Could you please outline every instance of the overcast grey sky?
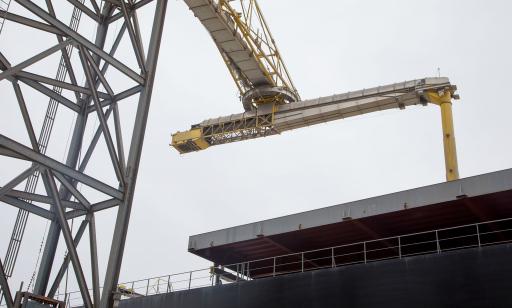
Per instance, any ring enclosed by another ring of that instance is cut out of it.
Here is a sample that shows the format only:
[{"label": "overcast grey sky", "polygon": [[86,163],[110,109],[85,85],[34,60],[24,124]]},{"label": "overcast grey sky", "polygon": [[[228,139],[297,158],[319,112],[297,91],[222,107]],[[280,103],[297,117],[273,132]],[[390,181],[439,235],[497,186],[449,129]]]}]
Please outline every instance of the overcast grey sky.
[{"label": "overcast grey sky", "polygon": [[[199,233],[444,181],[444,168],[440,112],[435,106],[409,108],[403,111],[396,110],[319,125],[271,137],[210,148],[206,151],[181,156],[168,146],[171,133],[206,119],[242,111],[235,86],[208,34],[181,0],[169,1],[160,58],[121,276],[122,281],[205,267],[209,264],[187,252],[188,235]],[[413,79],[437,75],[438,68],[458,86],[461,99],[454,104],[455,129],[459,158],[460,175],[464,177],[512,167],[512,106],[507,94],[511,82],[512,60],[512,44],[510,40],[512,3],[507,0],[436,0],[422,1],[400,0],[361,0],[281,1],[259,0],[260,4],[301,97],[306,99]],[[0,49],[14,64],[55,43],[53,37],[21,36],[22,29],[8,22],[0,38]],[[27,284],[34,268],[45,226],[44,220],[31,216],[13,281],[15,287],[22,280]],[[28,145],[11,87],[2,80],[0,84],[1,119],[0,132]],[[70,113],[61,108],[52,141],[50,154],[61,160],[72,119]],[[101,274],[105,269],[115,212],[107,211],[98,217]],[[17,210],[3,203],[0,207],[0,257],[4,257]],[[0,157],[0,182],[2,186],[27,165]],[[101,146],[96,166],[90,173],[112,182],[105,146]],[[29,106],[36,127],[40,127],[47,100],[37,101],[35,94]],[[48,75],[54,75],[55,65],[41,63],[39,68]],[[55,1],[67,24],[66,4]],[[85,21],[81,28],[91,39],[94,31]],[[134,107],[127,104],[121,109],[128,118]],[[56,259],[61,260],[65,252],[62,240]],[[143,27],[152,16],[144,13],[140,18]],[[127,41],[120,53],[128,52]],[[87,244],[78,250],[87,252]],[[23,12],[17,5],[12,10]]]}]

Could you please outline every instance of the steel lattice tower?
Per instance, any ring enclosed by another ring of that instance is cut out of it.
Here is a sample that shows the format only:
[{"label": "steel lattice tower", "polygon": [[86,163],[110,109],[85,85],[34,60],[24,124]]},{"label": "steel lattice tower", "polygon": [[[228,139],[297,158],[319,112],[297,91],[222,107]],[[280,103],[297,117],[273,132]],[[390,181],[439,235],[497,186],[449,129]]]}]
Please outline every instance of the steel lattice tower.
[{"label": "steel lattice tower", "polygon": [[[56,15],[53,1],[14,0],[28,13],[22,16],[0,9],[0,17],[33,29],[37,33],[52,34],[56,44],[18,63],[12,63],[0,44],[0,82],[9,84],[16,97],[13,101],[0,100],[3,108],[18,108],[31,144],[24,144],[0,131],[0,155],[9,158],[1,161],[19,160],[26,161],[28,166],[0,189],[0,202],[19,208],[19,212],[15,227],[23,229],[28,213],[49,219],[50,225],[34,289],[35,294],[53,297],[67,267],[71,262],[86,307],[111,307],[118,280],[124,249],[155,76],[167,4],[165,0],[68,0],[71,14],[67,16]],[[117,207],[117,215],[103,289],[100,295],[95,219],[95,212]],[[62,162],[46,154],[55,116],[62,108],[72,111],[75,117],[68,148]],[[112,166],[117,185],[108,184],[86,172],[96,167],[90,159],[94,153]],[[33,104],[24,91],[34,91],[49,98],[47,114],[31,114],[27,105]],[[37,62],[56,54],[62,54],[56,68],[47,74],[36,74],[30,71]],[[128,37],[135,62],[129,63],[118,58],[116,54],[123,37]],[[136,112],[133,119],[121,119],[118,105],[129,99],[136,101]],[[11,266],[5,269],[0,265],[0,284],[6,296],[8,306],[12,302],[6,277],[12,274]],[[58,270],[55,256],[61,233],[68,250],[68,254]],[[76,247],[87,228],[89,232],[90,256],[78,254]],[[86,33],[78,27],[80,18],[85,18],[96,27],[95,40],[88,40]],[[147,24],[139,23],[138,11],[152,7],[153,16]],[[86,186],[97,195],[103,196],[103,200],[92,202],[87,194],[76,188],[78,184]],[[70,229],[69,219],[85,217],[74,237]],[[127,81],[119,91],[111,84],[119,82],[111,70],[126,77]],[[32,119],[44,118],[42,128],[37,139]],[[132,121],[125,127],[133,127],[130,140],[123,140],[123,129],[127,121]],[[9,247],[7,258],[15,260],[19,248],[14,244]],[[81,263],[90,258],[91,277],[85,276]],[[84,137],[86,129],[96,124],[94,136],[90,141]],[[96,144],[105,141],[107,155],[96,150]],[[39,182],[43,183],[45,194],[35,193],[35,185]],[[21,234],[18,229],[11,239],[12,245]],[[107,34],[115,38],[111,45],[106,42]],[[52,268],[58,271],[51,283]],[[98,121],[87,121],[94,114]],[[123,143],[127,145],[125,158]],[[24,183],[24,191],[17,187]],[[142,33],[151,33],[147,38]],[[60,2],[54,5],[65,5]]]}]

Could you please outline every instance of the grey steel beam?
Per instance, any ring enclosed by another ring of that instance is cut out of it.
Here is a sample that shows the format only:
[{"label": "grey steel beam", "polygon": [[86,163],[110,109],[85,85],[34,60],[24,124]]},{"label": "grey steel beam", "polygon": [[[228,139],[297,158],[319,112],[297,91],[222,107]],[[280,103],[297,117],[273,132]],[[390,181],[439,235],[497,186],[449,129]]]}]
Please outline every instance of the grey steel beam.
[{"label": "grey steel beam", "polygon": [[[98,142],[102,132],[101,127],[98,126],[98,127],[83,157],[78,169],[79,172],[84,172],[89,161]],[[109,108],[105,113],[105,117],[107,121],[109,117],[112,112],[112,108]]]},{"label": "grey steel beam", "polygon": [[[68,75],[72,84],[74,85],[78,85],[77,82],[73,67],[72,66],[70,58],[70,55],[72,51],[73,46],[69,46],[65,49],[67,50],[62,50],[62,56],[61,60],[65,60],[64,61]],[[51,0],[46,0],[47,8],[48,6],[48,12],[52,15],[50,16],[56,17],[52,2]],[[57,40],[60,44],[64,39],[62,35],[57,35]],[[75,95],[78,103],[79,99],[80,101],[80,96],[76,91]],[[70,24],[75,24],[73,18],[72,16]],[[78,23],[76,23],[76,26],[78,26]],[[76,13],[74,12],[74,10],[72,14]],[[58,70],[57,73],[58,75]]]},{"label": "grey steel beam", "polygon": [[33,165],[27,169],[23,172],[7,183],[5,186],[0,188],[0,197],[1,197],[14,188],[30,176],[36,169],[37,171],[37,165]]},{"label": "grey steel beam", "polygon": [[31,149],[0,134],[0,145],[20,154],[31,160],[72,178],[82,183],[106,194],[119,199],[123,199],[123,193],[120,191],[100,181],[73,169],[51,158],[36,152]]},{"label": "grey steel beam", "polygon": [[167,5],[167,0],[157,0],[152,30],[145,67],[147,69],[146,82],[140,95],[131,142],[127,164],[125,195],[123,202],[118,211],[105,279],[100,308],[110,308],[113,304],[113,293],[117,285],[119,276],[126,239],[135,189],[145,132],[157,65],[160,46]]},{"label": "grey steel beam", "polygon": [[[131,16],[134,30],[137,41],[136,42],[138,43],[140,51],[142,54],[142,59],[146,59],[145,55],[144,46],[142,40],[142,35],[140,30],[138,18],[137,9],[133,9],[131,11]],[[134,0],[128,0],[129,3],[132,8],[134,7]]]},{"label": "grey steel beam", "polygon": [[[5,195],[10,197],[19,198],[19,199],[31,201],[43,203],[51,205],[54,203],[52,198],[50,197],[34,193],[26,192],[27,191],[13,190],[9,190]],[[63,199],[62,204],[67,208],[75,209],[79,210],[83,210],[84,208],[81,204],[76,202],[70,201],[64,201]]]},{"label": "grey steel beam", "polygon": [[99,7],[96,1],[97,0],[90,0],[90,1],[93,6],[95,12],[99,17],[101,14],[101,12]]},{"label": "grey steel beam", "polygon": [[[15,87],[16,97],[17,95],[18,102],[20,102],[20,98],[22,99],[21,91],[17,85],[17,79],[23,82],[31,87],[36,90],[44,94],[62,104],[74,111],[79,113],[80,108],[74,103],[68,99],[52,90],[33,80],[29,78],[21,77],[16,73],[15,76],[10,76],[5,77],[12,82]],[[7,60],[1,54],[0,60],[4,65],[6,70],[4,72],[12,68]],[[72,80],[74,80],[73,75],[70,75]],[[33,77],[38,75],[32,74]],[[45,77],[39,76],[42,78],[47,78]],[[76,98],[79,98],[78,94]],[[111,96],[105,96],[108,98]]]},{"label": "grey steel beam", "polygon": [[[80,266],[76,250],[71,244],[71,234],[65,220],[86,215],[89,222],[93,293],[92,301],[86,289],[85,276],[75,269],[82,294],[87,307],[113,303],[110,291],[105,299],[100,298],[98,261],[94,212],[119,206],[114,235],[114,240],[105,281],[117,281],[125,243],[127,230],[146,125],[163,26],[167,1],[159,0],[156,6],[147,59],[135,10],[153,1],[144,0],[140,1],[127,0],[123,3],[115,0],[108,0],[99,7],[96,0],[91,0],[92,7],[81,0],[67,0],[74,6],[73,13],[90,15],[98,25],[95,42],[88,41],[71,26],[63,25],[55,15],[52,0],[46,0],[47,11],[39,6],[39,2],[31,0],[14,0],[40,18],[43,22],[16,15],[9,15],[10,18],[21,24],[56,35],[60,45],[65,43],[64,38],[73,43],[60,49],[63,57],[59,69],[66,67],[70,82],[27,72],[23,69],[38,59],[32,58],[14,67],[0,54],[0,68],[5,79],[13,83],[31,142],[32,149],[0,134],[0,154],[33,162],[37,165],[47,169],[43,179],[50,197],[9,189],[2,198],[7,199],[8,203],[51,220],[51,224],[34,288],[35,293],[45,295],[61,231],[70,251],[69,260],[73,261],[73,267]],[[22,82],[51,98],[54,105],[56,101],[73,110],[77,116],[65,163],[61,163],[38,152],[38,146],[22,92],[23,86],[17,82]],[[114,188],[83,173],[101,135],[106,131],[105,135],[111,158],[119,180],[119,189]],[[121,119],[117,103],[136,94],[139,96],[133,136],[130,142],[128,159],[125,163]],[[128,26],[134,51],[142,71],[138,73],[114,57]],[[110,85],[106,72],[111,65],[138,84],[116,94]],[[81,162],[80,160],[88,114],[94,110],[99,113],[100,125]],[[77,84],[69,56],[74,46],[81,48],[87,82],[84,86]],[[118,10],[126,19],[117,33],[109,53],[104,52],[105,41],[112,16]],[[92,204],[75,188],[78,181],[114,198]],[[114,113],[115,143],[106,119]],[[61,88],[73,92],[76,98],[75,103],[60,94]],[[53,205],[49,211],[23,200],[29,200]],[[130,185],[124,183],[128,169],[130,173]],[[56,177],[62,185],[58,191],[55,182]],[[98,90],[100,83],[106,90],[107,94]],[[73,195],[79,202],[69,201]],[[116,287],[116,283],[109,283],[111,289]],[[65,212],[63,206],[74,210]],[[48,85],[58,90],[53,92]],[[127,205],[128,210],[120,210]],[[73,250],[77,258],[73,257]]]},{"label": "grey steel beam", "polygon": [[[116,140],[118,159],[123,177],[124,175],[125,161],[124,152],[124,148],[119,114],[116,97],[113,91],[105,77],[88,52],[85,52],[85,55],[88,60],[90,65],[95,72],[101,83],[111,97],[111,101],[115,103],[113,105]],[[103,108],[103,106],[100,107]]]},{"label": "grey steel beam", "polygon": [[132,70],[127,66],[113,57],[111,56],[96,45],[88,40],[84,37],[71,29],[63,23],[52,16],[29,0],[15,0],[15,1],[48,23],[54,26],[79,43],[113,66],[121,72],[135,81],[140,84],[145,84],[144,78]]},{"label": "grey steel beam", "polygon": [[71,260],[82,297],[84,301],[84,306],[87,308],[92,308],[93,306],[89,293],[82,267],[76,250],[71,232],[69,226],[65,217],[65,213],[61,203],[60,196],[51,170],[47,169],[45,173],[50,187],[48,194],[53,196],[55,203],[54,207],[55,209],[57,221],[59,222],[62,232]]},{"label": "grey steel beam", "polygon": [[51,98],[67,107],[75,112],[80,112],[80,107],[76,104],[70,100],[65,97],[46,87],[38,82],[22,77],[20,77],[17,79],[29,86],[43,94]]},{"label": "grey steel beam", "polygon": [[[125,99],[130,97],[136,94],[140,93],[143,88],[142,86],[138,85],[133,87],[132,87],[121,92],[115,95],[112,99],[106,100],[101,101],[100,103],[102,108],[106,107]],[[94,106],[89,106],[87,110],[88,113],[93,112],[96,110]]]},{"label": "grey steel beam", "polygon": [[[116,37],[109,53],[110,56],[114,56],[114,55],[116,52],[123,37],[127,27],[126,23],[124,22],[121,27]],[[106,72],[110,65],[106,60],[101,70],[101,71],[104,76]],[[95,60],[96,64],[99,64],[96,62]]]},{"label": "grey steel beam", "polygon": [[70,3],[87,15],[92,19],[97,22],[101,22],[100,18],[97,14],[82,3],[76,0],[66,0]]},{"label": "grey steel beam", "polygon": [[[12,296],[7,279],[1,258],[0,261],[0,284],[2,291],[3,296],[5,299],[7,308],[13,308],[14,305]],[[0,302],[1,304],[1,299]]]},{"label": "grey steel beam", "polygon": [[22,160],[28,160],[27,158],[19,154],[4,147],[0,146],[0,155],[3,156],[9,157]]},{"label": "grey steel beam", "polygon": [[8,77],[13,75],[27,67],[43,59],[60,50],[64,48],[73,41],[69,39],[60,43],[59,43],[52,47],[43,51],[40,53],[24,61],[17,65],[11,67],[1,73],[0,74],[0,81]]},{"label": "grey steel beam", "polygon": [[[45,294],[51,272],[52,265],[54,261],[56,251],[60,235],[60,227],[58,223],[52,222],[48,234],[39,270],[36,281],[34,292],[41,295]],[[90,96],[81,101],[81,111],[78,113],[69,148],[66,160],[66,165],[71,168],[76,168],[81,151],[86,124],[88,119],[88,115],[85,111],[90,100]],[[100,23],[96,32],[96,39],[94,45],[99,48],[103,48],[108,27],[105,23]],[[71,196],[67,189],[63,189],[61,192],[61,200],[68,200]],[[108,16],[111,8],[109,4],[103,5],[104,16]],[[99,56],[96,56],[98,63],[100,60]],[[67,28],[70,31],[74,33],[73,29]],[[55,16],[49,16],[53,18]]]},{"label": "grey steel beam", "polygon": [[[136,10],[140,8],[149,3],[153,2],[155,0],[142,0],[140,1],[139,1],[130,6],[129,10]],[[121,11],[111,16],[108,21],[110,23],[114,22],[123,17],[123,12]]]},{"label": "grey steel beam", "polygon": [[0,201],[9,204],[13,206],[31,213],[49,220],[53,220],[55,218],[54,217],[53,213],[43,208],[36,206],[32,204],[19,199],[7,196],[2,196],[4,197],[0,197]]},{"label": "grey steel beam", "polygon": [[31,119],[30,118],[23,94],[19,85],[17,82],[12,82],[13,87],[18,103],[24,122],[27,133],[33,149],[35,151],[39,151],[39,147],[34,131]]},{"label": "grey steel beam", "polygon": [[54,174],[62,185],[75,197],[86,210],[90,210],[91,206],[90,202],[85,198],[81,192],[76,189],[75,185],[71,184],[64,176],[57,172],[54,173]]},{"label": "grey steel beam", "polygon": [[87,211],[83,210],[74,210],[66,212],[66,219],[71,219],[83,216],[89,213],[90,212],[98,212],[103,210],[112,208],[117,206],[121,203],[119,200],[115,199],[107,199],[109,200],[102,201],[91,205],[91,210]]},{"label": "grey steel beam", "polygon": [[95,219],[94,213],[90,213],[87,215],[87,219],[89,222],[89,234],[90,244],[91,266],[92,277],[93,291],[93,295],[94,307],[100,307],[100,299],[101,293],[100,295],[99,273],[98,262],[97,243]]},{"label": "grey steel beam", "polygon": [[[24,78],[38,82],[54,86],[64,89],[88,95],[92,95],[92,91],[88,88],[79,86],[52,78],[47,77],[24,71],[19,71],[21,72],[15,73],[16,77],[20,77]],[[108,94],[100,91],[98,91],[98,96],[104,99],[109,99],[112,97]]]},{"label": "grey steel beam", "polygon": [[11,67],[10,63],[3,54],[4,53],[0,52],[0,68],[1,70],[5,70]]},{"label": "grey steel beam", "polygon": [[143,71],[145,71],[142,45],[135,31],[131,18],[126,5],[125,0],[120,0],[121,6],[122,11],[124,16],[128,31],[133,50],[134,50],[135,54],[139,67]]},{"label": "grey steel beam", "polygon": [[21,24],[36,29],[51,33],[53,34],[64,35],[63,32],[62,32],[54,27],[44,23],[28,18],[8,12],[1,9],[0,10],[0,15],[3,16],[7,20]]},{"label": "grey steel beam", "polygon": [[[69,265],[70,260],[70,256],[69,253],[67,253],[56,276],[48,294],[48,297],[53,298],[55,295],[63,277]],[[73,241],[75,247],[78,247],[78,245],[83,235],[85,230],[88,223],[88,220],[83,220],[80,225]]]},{"label": "grey steel beam", "polygon": [[145,55],[144,46],[142,40],[142,35],[140,29],[137,12],[137,8],[134,8],[135,6],[134,0],[127,0],[130,4],[132,9],[131,11],[131,15],[134,29],[137,41],[140,51],[142,55],[142,59],[146,59]]},{"label": "grey steel beam", "polygon": [[113,104],[114,118],[114,126],[116,135],[116,139],[118,152],[118,159],[121,166],[122,170],[125,170],[126,166],[125,160],[124,147],[122,133],[122,129],[121,127],[119,111],[117,102]]},{"label": "grey steel beam", "polygon": [[80,46],[79,49],[79,53],[87,80],[92,91],[92,96],[93,102],[96,108],[97,114],[103,134],[111,160],[114,169],[118,180],[121,184],[121,187],[124,182],[124,176],[119,163],[116,150],[115,149],[112,137],[109,127],[102,109],[100,105],[100,101],[95,88],[95,84],[93,78],[88,61],[85,55],[87,52],[84,48]]},{"label": "grey steel beam", "polygon": [[[104,76],[100,69],[96,64],[89,52],[84,52],[83,54],[85,55],[89,63],[90,67],[92,67],[98,78],[98,79],[103,86],[106,90],[109,96],[107,99],[111,99],[116,95],[110,86],[110,85]],[[102,93],[98,91],[98,94]],[[98,96],[101,97],[101,95]]]}]

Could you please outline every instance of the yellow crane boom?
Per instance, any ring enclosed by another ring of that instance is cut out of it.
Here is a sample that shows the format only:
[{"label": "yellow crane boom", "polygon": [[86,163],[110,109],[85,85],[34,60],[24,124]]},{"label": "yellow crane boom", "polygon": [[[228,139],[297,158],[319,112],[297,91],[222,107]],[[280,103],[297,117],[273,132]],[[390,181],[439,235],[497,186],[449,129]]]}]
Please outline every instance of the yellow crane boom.
[{"label": "yellow crane boom", "polygon": [[278,134],[289,130],[364,114],[395,108],[403,109],[407,106],[432,103],[441,107],[446,173],[447,181],[458,179],[458,168],[452,114],[452,99],[458,99],[455,86],[451,84],[448,78],[425,78],[315,99],[302,101],[290,77],[256,0],[184,0],[210,34],[219,50],[241,94],[241,99],[245,112],[207,120],[191,126],[190,130],[173,134],[171,145],[182,154],[203,150],[212,146]]},{"label": "yellow crane boom", "polygon": [[207,30],[218,48],[227,67],[236,84],[241,95],[243,106],[246,111],[253,110],[260,104],[269,103],[282,104],[300,100],[300,96],[295,88],[258,4],[255,0],[241,0],[237,1],[217,0],[185,0],[186,3]]}]

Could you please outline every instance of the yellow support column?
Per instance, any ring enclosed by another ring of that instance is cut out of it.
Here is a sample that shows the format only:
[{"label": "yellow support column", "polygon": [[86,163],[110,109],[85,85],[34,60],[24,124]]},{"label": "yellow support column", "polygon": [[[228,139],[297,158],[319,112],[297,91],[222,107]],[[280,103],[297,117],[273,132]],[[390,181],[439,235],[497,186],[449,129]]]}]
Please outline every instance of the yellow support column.
[{"label": "yellow support column", "polygon": [[431,92],[427,94],[430,102],[440,106],[442,121],[443,139],[445,160],[446,176],[447,181],[451,181],[459,179],[459,175],[457,157],[452,110],[452,96],[450,91],[446,89],[443,93]]}]

